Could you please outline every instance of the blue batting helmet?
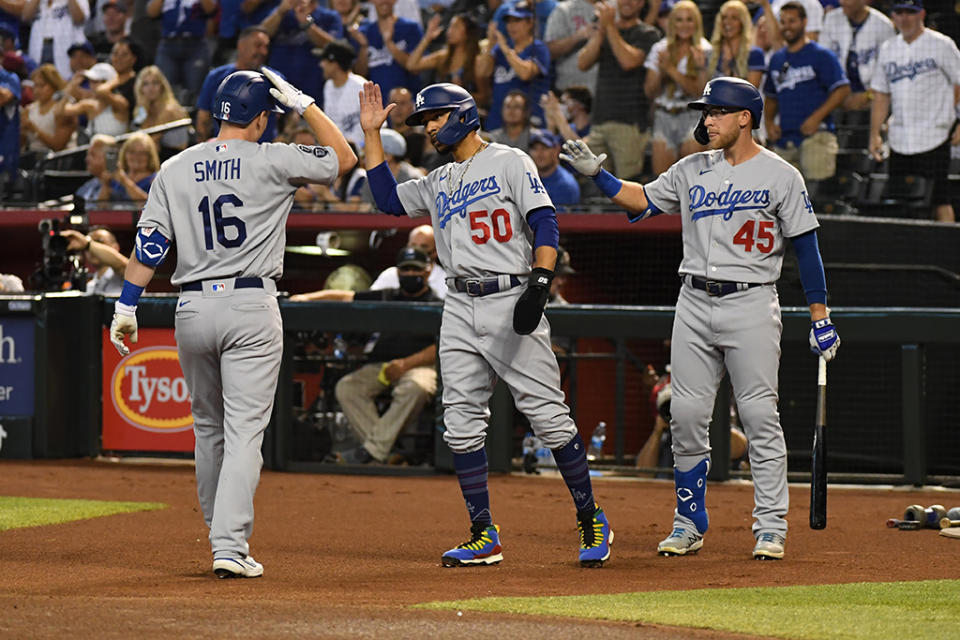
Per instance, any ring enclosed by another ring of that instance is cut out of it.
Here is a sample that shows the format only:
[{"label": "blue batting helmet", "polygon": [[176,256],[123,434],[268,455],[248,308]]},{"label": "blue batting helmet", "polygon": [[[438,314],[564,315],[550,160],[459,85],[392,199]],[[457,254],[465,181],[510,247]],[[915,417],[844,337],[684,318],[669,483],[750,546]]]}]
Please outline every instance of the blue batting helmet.
[{"label": "blue batting helmet", "polygon": [[422,125],[424,112],[440,110],[452,110],[446,123],[439,130],[436,137],[439,142],[446,145],[454,145],[480,126],[479,115],[475,101],[469,92],[457,85],[450,83],[441,83],[431,85],[421,90],[416,96],[415,111],[406,120],[406,124],[412,126]]},{"label": "blue batting helmet", "polygon": [[232,73],[225,78],[219,85],[214,103],[213,117],[219,120],[241,125],[246,125],[256,118],[263,111],[284,112],[268,91],[273,86],[264,75],[258,72],[245,70]]},{"label": "blue batting helmet", "polygon": [[750,82],[739,78],[731,77],[720,77],[709,81],[704,88],[702,97],[696,101],[688,103],[688,108],[701,111],[710,106],[733,107],[749,111],[753,117],[752,128],[756,129],[760,127],[763,105],[763,101],[759,92]]}]

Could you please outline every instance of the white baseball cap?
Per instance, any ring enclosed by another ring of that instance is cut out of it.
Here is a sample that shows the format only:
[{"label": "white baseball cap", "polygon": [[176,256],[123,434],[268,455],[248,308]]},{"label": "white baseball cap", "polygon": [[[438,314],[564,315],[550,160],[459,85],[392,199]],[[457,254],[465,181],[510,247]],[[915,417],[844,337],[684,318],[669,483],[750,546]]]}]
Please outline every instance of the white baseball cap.
[{"label": "white baseball cap", "polygon": [[384,152],[393,156],[399,159],[406,155],[407,148],[406,140],[400,133],[388,128],[383,128],[380,132]]},{"label": "white baseball cap", "polygon": [[93,81],[107,81],[115,79],[118,75],[116,70],[108,63],[95,63],[90,69],[88,69],[82,72],[84,76]]}]

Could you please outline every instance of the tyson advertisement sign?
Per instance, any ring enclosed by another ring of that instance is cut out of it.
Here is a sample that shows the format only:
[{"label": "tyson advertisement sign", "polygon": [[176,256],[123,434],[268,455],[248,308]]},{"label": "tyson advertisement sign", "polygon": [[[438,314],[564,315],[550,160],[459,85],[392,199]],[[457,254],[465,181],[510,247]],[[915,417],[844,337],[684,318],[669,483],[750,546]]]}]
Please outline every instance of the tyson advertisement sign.
[{"label": "tyson advertisement sign", "polygon": [[121,451],[150,451],[191,452],[194,447],[193,424],[189,392],[178,361],[173,329],[146,329],[139,329],[139,341],[128,356],[121,357],[110,342],[106,329],[103,340],[103,449]]}]

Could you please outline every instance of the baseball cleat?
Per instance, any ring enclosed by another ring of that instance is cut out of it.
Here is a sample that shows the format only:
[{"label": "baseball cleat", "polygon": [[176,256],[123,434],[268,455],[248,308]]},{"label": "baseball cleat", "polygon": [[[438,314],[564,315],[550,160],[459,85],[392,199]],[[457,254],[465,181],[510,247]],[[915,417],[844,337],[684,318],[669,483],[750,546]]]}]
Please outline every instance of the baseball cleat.
[{"label": "baseball cleat", "polygon": [[763,560],[778,560],[784,558],[784,551],[785,537],[779,534],[771,532],[763,532],[757,539],[757,543],[753,551],[753,555],[754,559]]},{"label": "baseball cleat", "polygon": [[579,562],[582,567],[595,568],[602,567],[605,561],[609,559],[614,536],[604,512],[599,506],[595,504],[595,511],[589,519],[578,519],[577,524],[580,539]]},{"label": "baseball cleat", "polygon": [[696,529],[684,527],[674,527],[670,535],[658,544],[657,550],[660,555],[665,556],[679,556],[689,554],[694,554],[703,546],[703,536],[698,533]]},{"label": "baseball cleat", "polygon": [[255,561],[252,556],[247,556],[239,558],[227,557],[229,558],[215,558],[213,562],[213,571],[220,579],[229,578],[255,578],[263,575],[263,565]]},{"label": "baseball cleat", "polygon": [[503,558],[499,535],[499,526],[491,524],[482,524],[474,524],[471,528],[471,539],[444,553],[441,558],[443,567],[451,567],[481,565],[491,565],[499,563]]}]

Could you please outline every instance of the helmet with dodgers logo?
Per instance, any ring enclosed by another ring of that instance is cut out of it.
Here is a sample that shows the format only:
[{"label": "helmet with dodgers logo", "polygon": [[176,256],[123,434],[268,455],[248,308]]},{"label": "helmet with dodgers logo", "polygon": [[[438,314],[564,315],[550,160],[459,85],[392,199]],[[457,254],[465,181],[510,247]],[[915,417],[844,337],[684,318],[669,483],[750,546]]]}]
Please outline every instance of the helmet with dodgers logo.
[{"label": "helmet with dodgers logo", "polygon": [[431,111],[450,110],[451,114],[446,122],[437,133],[436,138],[441,144],[454,145],[480,126],[479,115],[475,100],[470,93],[460,86],[450,83],[440,83],[431,85],[421,90],[416,96],[415,110],[405,121],[407,125],[414,126],[422,125],[424,114]]},{"label": "helmet with dodgers logo", "polygon": [[245,126],[264,111],[284,112],[268,90],[274,85],[260,72],[245,70],[232,73],[221,82],[217,90],[212,116],[219,120]]},{"label": "helmet with dodgers logo", "polygon": [[759,128],[762,116],[763,100],[758,89],[746,80],[734,77],[719,77],[708,82],[704,88],[702,97],[695,101],[688,103],[688,108],[702,111],[711,106],[732,107],[750,111],[753,120],[752,125],[753,130]]}]

